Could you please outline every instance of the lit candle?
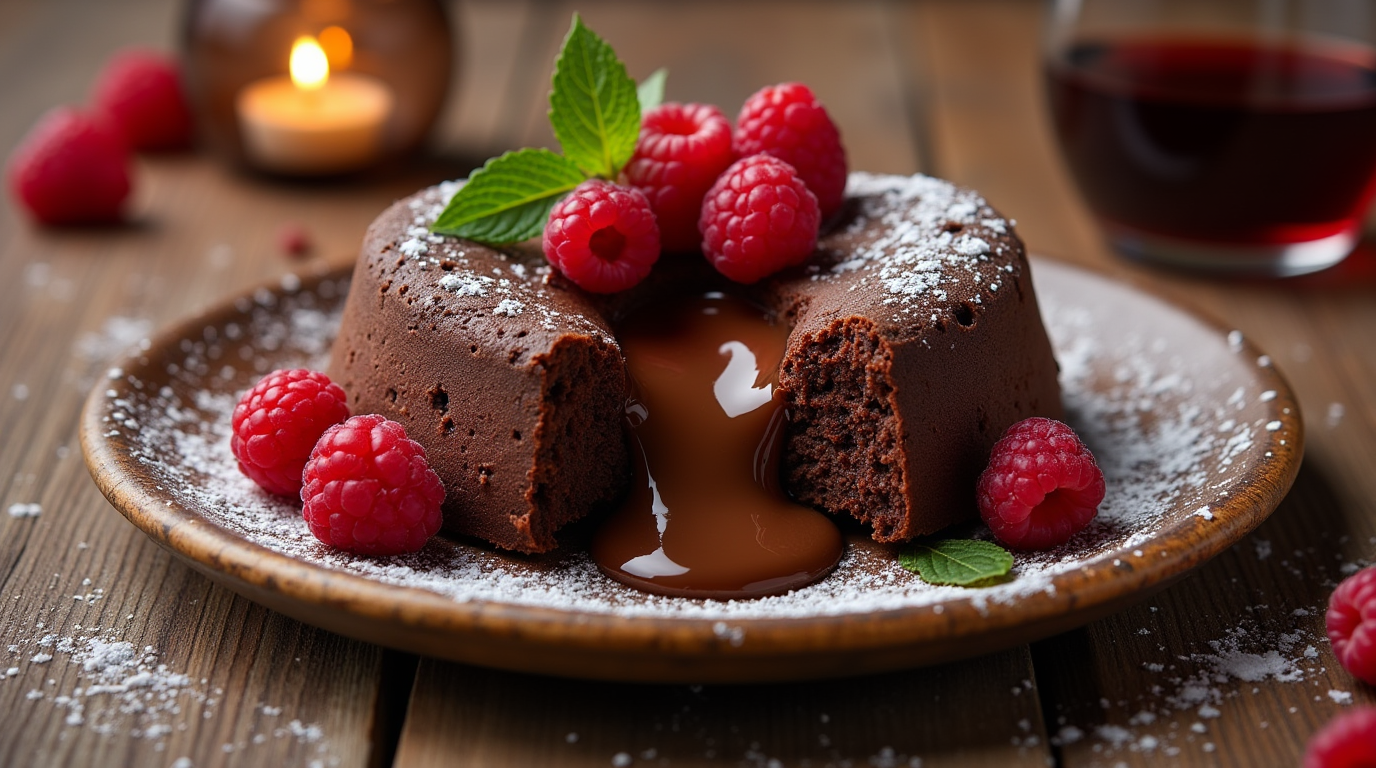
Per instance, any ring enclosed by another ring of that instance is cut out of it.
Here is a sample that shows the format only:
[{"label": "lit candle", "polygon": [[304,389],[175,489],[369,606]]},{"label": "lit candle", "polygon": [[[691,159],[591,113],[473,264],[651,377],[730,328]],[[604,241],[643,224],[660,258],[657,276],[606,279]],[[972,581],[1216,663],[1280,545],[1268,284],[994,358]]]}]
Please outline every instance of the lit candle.
[{"label": "lit candle", "polygon": [[375,160],[381,152],[384,126],[393,108],[393,96],[388,86],[376,78],[348,72],[331,73],[326,54],[314,38],[307,36],[296,39],[290,55],[290,76],[269,77],[250,84],[239,93],[236,106],[246,153],[255,165],[272,171],[304,175],[335,173],[360,169]]}]

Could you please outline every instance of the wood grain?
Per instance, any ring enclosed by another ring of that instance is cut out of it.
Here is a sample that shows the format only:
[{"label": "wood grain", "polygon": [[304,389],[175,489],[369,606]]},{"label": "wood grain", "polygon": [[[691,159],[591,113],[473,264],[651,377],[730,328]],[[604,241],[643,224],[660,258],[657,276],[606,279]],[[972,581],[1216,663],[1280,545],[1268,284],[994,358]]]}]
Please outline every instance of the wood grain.
[{"label": "wood grain", "polygon": [[[344,185],[277,184],[236,176],[194,155],[141,160],[133,226],[110,230],[45,232],[22,222],[6,192],[0,210],[0,450],[0,508],[36,501],[44,511],[34,520],[0,514],[0,650],[19,673],[0,680],[0,765],[167,765],[185,755],[197,766],[391,763],[387,718],[407,714],[396,765],[605,765],[622,750],[639,764],[865,764],[921,755],[925,765],[1179,765],[1295,765],[1308,735],[1341,710],[1328,691],[1351,693],[1354,703],[1376,703],[1376,692],[1345,675],[1321,635],[1321,603],[1343,572],[1376,558],[1376,248],[1368,243],[1335,271],[1281,283],[1237,283],[1143,269],[1109,254],[1058,158],[1040,94],[1037,44],[1043,5],[1019,0],[827,3],[577,3],[589,23],[617,46],[638,78],[667,63],[671,99],[717,101],[729,115],[755,87],[789,78],[809,82],[834,111],[856,168],[900,172],[922,168],[978,188],[1018,225],[1032,250],[1120,275],[1204,308],[1266,349],[1295,388],[1308,426],[1306,463],[1287,502],[1248,539],[1151,603],[1022,650],[915,673],[823,684],[702,689],[584,684],[422,661],[408,710],[401,706],[412,661],[287,619],[230,595],[177,563],[112,511],[89,481],[74,444],[79,404],[119,344],[283,272],[349,263],[366,222],[390,200],[424,184],[460,174],[498,148],[551,143],[544,121],[549,65],[574,5],[479,1],[456,6],[463,34],[459,84],[436,139],[443,158]],[[44,109],[83,100],[101,60],[123,44],[174,46],[178,4],[170,0],[95,3],[12,0],[0,5],[0,145],[7,153]],[[32,663],[41,635],[86,636],[92,628],[156,652],[159,663],[193,678],[164,739],[135,738],[131,719],[100,733],[97,702],[88,701],[82,726],[64,724],[70,710],[53,702],[90,678],[69,653]],[[1218,718],[1172,703],[1191,680],[1211,670],[1238,628],[1258,656],[1299,633],[1285,660],[1301,659],[1302,679],[1216,680]],[[313,262],[287,264],[274,251],[276,229],[289,221],[306,225],[318,245]],[[1047,745],[1067,725],[1084,735]],[[1027,679],[1037,695],[1011,694]]]},{"label": "wood grain", "polygon": [[[325,765],[389,765],[398,723],[388,721],[391,710],[403,710],[415,661],[299,623],[224,591],[179,563],[112,510],[91,483],[75,444],[76,417],[82,401],[117,353],[158,327],[273,276],[351,262],[364,228],[375,212],[404,192],[451,175],[453,164],[443,163],[342,186],[272,184],[230,173],[198,156],[140,158],[130,226],[89,230],[43,230],[24,222],[7,196],[0,210],[0,273],[12,276],[0,284],[0,448],[0,511],[16,503],[39,503],[43,511],[36,519],[0,514],[0,645],[0,670],[16,667],[14,676],[0,676],[0,765],[161,766],[188,756],[196,766]],[[0,88],[7,108],[0,113],[0,144],[8,152],[42,111],[59,102],[81,102],[102,61],[116,48],[137,43],[172,48],[179,3],[157,1],[119,4],[9,3],[0,8]],[[77,694],[96,680],[83,644],[90,636],[152,650],[154,664],[188,677],[161,701],[178,707],[152,716],[119,710],[130,702],[117,693]],[[306,227],[315,243],[314,259],[298,264],[283,259],[275,244],[278,228],[290,221]],[[77,641],[67,652],[41,642],[45,634]],[[477,137],[485,129],[458,121],[460,128]],[[392,680],[399,676],[406,682],[397,701]],[[74,709],[63,697],[82,704],[79,722]],[[53,655],[51,661],[31,661],[40,652]]]},{"label": "wood grain", "polygon": [[[622,752],[639,765],[799,765],[1044,766],[1049,755],[1033,678],[1026,677],[1029,661],[1023,648],[974,660],[917,671],[839,681],[757,686],[670,686],[575,682],[492,671],[423,659],[396,761],[397,768],[428,768],[458,764],[477,767],[536,765],[565,768],[607,766]],[[959,721],[936,713],[980,711],[980,717]]]},{"label": "wood grain", "polygon": [[[1375,558],[1376,515],[1369,468],[1375,452],[1376,338],[1372,325],[1375,294],[1369,244],[1330,274],[1279,283],[1226,281],[1144,269],[1108,252],[1060,163],[1040,97],[1038,38],[1043,7],[1030,3],[987,1],[971,3],[933,2],[905,8],[911,36],[924,40],[907,65],[931,78],[937,167],[956,181],[980,187],[1007,215],[1014,216],[1030,249],[1104,269],[1193,305],[1243,333],[1272,356],[1296,390],[1307,427],[1306,462],[1288,499],[1257,532],[1199,572],[1146,605],[1032,646],[1050,733],[1073,727],[1054,753],[1064,766],[1123,765],[1296,765],[1310,734],[1346,707],[1328,693],[1350,693],[1355,704],[1376,702],[1376,691],[1355,681],[1338,666],[1324,637],[1322,614],[1329,592],[1344,573]],[[1270,652],[1297,664],[1287,667],[1250,658]],[[966,45],[960,30],[981,29],[981,45]],[[1193,700],[1192,684],[1203,681],[1207,700]],[[1199,714],[1205,704],[1219,711],[1216,718]],[[1262,676],[1256,680],[1238,678],[1239,670]],[[1334,403],[1341,407],[1342,418],[1330,419]]]}]

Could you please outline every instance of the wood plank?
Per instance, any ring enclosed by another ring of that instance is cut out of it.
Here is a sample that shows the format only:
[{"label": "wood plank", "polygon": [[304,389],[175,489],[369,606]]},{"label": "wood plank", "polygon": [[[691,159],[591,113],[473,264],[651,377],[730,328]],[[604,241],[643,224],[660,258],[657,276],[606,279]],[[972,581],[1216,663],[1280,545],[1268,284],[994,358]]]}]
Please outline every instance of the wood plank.
[{"label": "wood plank", "polygon": [[[1044,765],[1049,755],[1043,729],[1027,650],[1023,648],[979,660],[879,678],[776,686],[687,688],[680,686],[636,686],[546,679],[422,660],[397,756],[397,766],[468,765],[605,765],[622,751],[637,764],[701,765],[744,761],[774,765],[871,764],[907,765],[915,757],[925,765]],[[887,7],[883,4],[762,3],[745,6],[723,2],[643,5],[605,2],[575,5],[587,24],[614,45],[635,78],[667,65],[670,99],[716,103],[732,118],[745,97],[763,85],[790,80],[806,81],[828,105],[847,142],[852,167],[909,174],[919,166]],[[520,144],[552,145],[545,118],[549,70],[575,4],[546,12],[539,28],[526,34],[523,43],[540,74],[527,97]],[[983,713],[971,721],[949,717],[952,711]]]},{"label": "wood plank", "polygon": [[[273,183],[227,171],[204,158],[188,155],[139,160],[131,225],[116,228],[47,230],[31,227],[8,200],[0,209],[0,270],[13,277],[0,284],[0,462],[0,511],[14,504],[40,504],[38,518],[0,518],[0,765],[170,765],[184,756],[197,766],[313,765],[358,766],[389,763],[397,726],[386,715],[404,707],[406,688],[398,694],[383,678],[411,679],[415,660],[291,621],[210,584],[130,526],[103,500],[88,476],[75,441],[78,412],[87,392],[123,347],[175,319],[289,271],[306,272],[352,261],[366,223],[396,197],[453,174],[444,162],[340,184]],[[0,145],[7,153],[39,113],[58,101],[80,101],[109,52],[132,43],[170,46],[181,3],[152,0],[135,4],[46,3],[21,17],[25,28],[5,31],[0,61],[17,64],[0,72],[6,108],[0,115]],[[317,246],[312,259],[286,261],[275,246],[277,230],[286,222],[305,226]],[[118,689],[130,675],[153,686]]]},{"label": "wood plank", "polygon": [[[0,563],[6,576],[0,602],[0,647],[15,646],[3,665],[17,669],[0,687],[0,762],[97,765],[151,764],[194,755],[197,765],[303,764],[313,759],[338,759],[340,765],[366,765],[383,651],[287,620],[214,586],[170,557],[111,510],[90,481],[75,445],[76,418],[85,395],[122,344],[223,294],[225,286],[238,287],[281,271],[285,265],[253,240],[270,237],[243,225],[270,215],[267,208],[240,214],[203,166],[173,162],[151,166],[149,208],[170,222],[155,235],[139,229],[59,234],[21,229],[0,258],[0,269],[22,276],[27,265],[46,264],[47,284],[34,287],[19,279],[0,286],[0,303],[21,308],[0,358],[0,427],[8,437],[0,451],[0,509],[16,503],[39,503],[43,513],[35,519],[0,516]],[[94,637],[100,643],[128,643],[128,652],[151,647],[152,679],[177,688],[168,700],[180,710],[145,716],[119,712],[134,700],[126,691],[79,696],[93,684],[117,685],[140,666],[112,667],[107,675],[83,668],[104,645],[88,646]],[[205,216],[204,205],[239,222],[240,234],[215,238],[241,257],[207,269],[203,231],[179,226]],[[43,636],[69,639],[65,653]],[[155,738],[145,735],[149,727],[173,729]],[[46,663],[33,661],[37,653],[56,656]],[[28,390],[23,400],[13,396],[20,384]]]},{"label": "wood plank", "polygon": [[[709,766],[743,764],[767,766],[878,765],[901,766],[1045,766],[1049,759],[1034,682],[1024,676],[1029,665],[1025,648],[941,667],[851,680],[751,686],[672,686],[614,684],[535,677],[422,659],[395,765],[399,768],[535,765],[565,768],[619,765]],[[980,713],[977,717],[952,717],[956,713]]]},{"label": "wood plank", "polygon": [[[926,42],[907,64],[930,79],[937,167],[956,181],[978,187],[1018,222],[1029,249],[1110,271],[1219,317],[1267,349],[1295,387],[1307,422],[1306,464],[1291,494],[1268,522],[1237,546],[1149,603],[1032,647],[1051,733],[1069,726],[1055,753],[1063,765],[1153,765],[1168,757],[1176,765],[1295,765],[1310,734],[1348,704],[1376,701],[1376,694],[1340,670],[1324,637],[1322,612],[1329,592],[1342,575],[1371,560],[1376,549],[1376,488],[1368,468],[1376,457],[1375,398],[1370,386],[1376,368],[1370,251],[1360,253],[1333,274],[1279,283],[1230,281],[1150,270],[1124,262],[1107,250],[1059,161],[1041,98],[1038,38],[1043,7],[1019,2],[930,2],[907,8],[905,23]],[[979,45],[970,45],[970,29],[979,29]]]}]

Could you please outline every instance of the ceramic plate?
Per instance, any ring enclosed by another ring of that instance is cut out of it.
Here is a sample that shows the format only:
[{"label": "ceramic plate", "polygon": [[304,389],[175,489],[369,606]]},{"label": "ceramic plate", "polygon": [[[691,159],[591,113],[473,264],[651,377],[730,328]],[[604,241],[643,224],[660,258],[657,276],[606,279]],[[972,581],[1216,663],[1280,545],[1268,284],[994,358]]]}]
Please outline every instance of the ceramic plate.
[{"label": "ceramic plate", "polygon": [[533,558],[505,555],[470,542],[437,537],[419,554],[389,559],[356,557],[329,550],[310,537],[296,505],[267,496],[238,473],[228,447],[229,420],[238,395],[270,369],[324,366],[349,283],[346,271],[262,289],[169,330],[123,361],[90,395],[82,422],[82,443],[92,475],[111,503],[139,528],[204,574],[252,600],[308,623],[363,640],[436,657],[521,671],[613,680],[739,682],[854,675],[935,663],[1011,647],[1075,627],[1136,602],[1216,555],[1253,529],[1275,509],[1295,477],[1302,454],[1302,425],[1292,392],[1268,359],[1240,335],[1122,283],[1046,260],[1033,262],[1038,293],[1060,365],[1068,421],[1085,437],[1106,473],[1108,495],[1091,527],[1054,551],[1018,556],[1009,581],[982,589],[929,586],[898,566],[893,552],[856,535],[837,571],[818,583],[779,598],[726,602],[655,597],[603,578],[581,550]]}]

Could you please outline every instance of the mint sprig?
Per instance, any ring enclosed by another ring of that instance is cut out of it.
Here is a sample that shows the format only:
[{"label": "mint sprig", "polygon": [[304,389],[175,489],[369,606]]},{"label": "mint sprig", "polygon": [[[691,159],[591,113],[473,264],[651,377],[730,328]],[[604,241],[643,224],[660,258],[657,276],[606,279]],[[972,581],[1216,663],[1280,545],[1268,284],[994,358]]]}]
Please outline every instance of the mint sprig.
[{"label": "mint sprig", "polygon": [[545,149],[521,149],[489,160],[454,196],[431,228],[433,232],[466,238],[494,245],[506,244],[527,239],[540,232],[551,209],[561,197],[586,179],[584,174],[571,160]]},{"label": "mint sprig", "polygon": [[659,69],[638,89],[611,47],[583,24],[577,13],[557,59],[550,96],[549,119],[564,155],[544,149],[525,149],[495,158],[473,173],[430,228],[436,234],[462,237],[493,245],[503,245],[539,235],[554,204],[588,177],[615,180],[634,151],[640,128],[643,100],[662,101],[666,73]]},{"label": "mint sprig", "polygon": [[614,179],[633,153],[640,128],[640,111],[636,86],[611,47],[583,24],[580,17],[575,13],[573,23],[555,63],[549,113],[550,123],[566,157],[574,161],[587,175]]},{"label": "mint sprig", "polygon": [[917,574],[925,581],[934,585],[985,586],[996,583],[1009,573],[1013,564],[1013,557],[1008,551],[991,542],[979,540],[947,539],[933,542],[917,542],[911,549],[900,554],[899,561],[902,567]]}]

